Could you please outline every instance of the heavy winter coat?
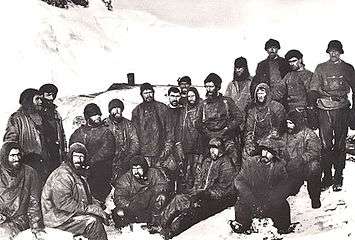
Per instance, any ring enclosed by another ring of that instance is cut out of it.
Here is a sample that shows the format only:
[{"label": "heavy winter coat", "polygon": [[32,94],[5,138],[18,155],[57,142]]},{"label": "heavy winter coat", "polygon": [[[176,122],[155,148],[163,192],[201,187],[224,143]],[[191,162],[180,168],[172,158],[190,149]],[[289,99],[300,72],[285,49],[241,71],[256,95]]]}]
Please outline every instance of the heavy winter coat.
[{"label": "heavy winter coat", "polygon": [[198,190],[205,190],[210,198],[214,200],[221,199],[228,197],[233,195],[234,191],[233,184],[233,180],[236,174],[230,158],[226,155],[223,155],[215,160],[213,160],[209,157],[204,160],[202,164],[201,168],[197,169],[196,176],[194,184],[193,189]]},{"label": "heavy winter coat", "polygon": [[89,214],[89,206],[96,202],[91,196],[90,192],[86,192],[84,184],[88,186],[86,180],[75,172],[67,162],[63,162],[60,167],[53,171],[47,180],[42,192],[42,197],[41,199],[44,222],[47,227],[57,227],[64,223],[74,216],[77,215],[82,215]]},{"label": "heavy winter coat", "polygon": [[197,105],[193,106],[186,104],[182,111],[181,118],[181,129],[182,143],[183,149],[185,153],[199,153],[198,147],[199,147],[200,136],[197,127],[198,110],[198,106]]},{"label": "heavy winter coat", "polygon": [[75,130],[75,131],[71,136],[69,141],[69,145],[74,144],[72,143],[79,142],[84,144],[88,151],[88,159],[87,159],[90,164],[95,164],[99,162],[108,162],[112,163],[115,153],[115,138],[110,131],[105,123],[103,123],[96,127],[91,126],[87,125],[82,126]]},{"label": "heavy winter coat", "polygon": [[[262,61],[257,65],[256,74],[251,84],[251,93],[253,93],[257,85],[261,83],[267,83],[270,87],[271,99],[282,102],[285,100],[280,92],[280,87],[282,88],[284,85],[284,81],[282,80],[285,76],[290,70],[288,62],[284,58],[278,57],[276,59],[272,59],[268,58]],[[274,71],[270,70],[274,67],[275,67]]]},{"label": "heavy winter coat", "polygon": [[308,95],[309,93],[309,86],[312,76],[313,73],[311,71],[304,69],[306,70],[298,71],[292,71],[287,74],[284,78],[284,81],[286,85],[284,95],[287,95],[287,111],[289,112],[293,111],[297,109],[305,110],[308,105],[310,104]]},{"label": "heavy winter coat", "polygon": [[350,91],[351,87],[354,93],[355,87],[355,74],[353,66],[341,60],[340,62],[334,63],[329,60],[329,61],[319,64],[316,68],[311,81],[310,86],[310,90],[316,92],[318,96],[317,107],[324,110],[332,110],[337,109],[346,108],[350,105],[347,95]]},{"label": "heavy winter coat", "polygon": [[128,171],[118,179],[114,185],[115,189],[114,194],[114,202],[117,208],[120,208],[124,210],[128,209],[129,211],[139,213],[134,210],[140,209],[144,209],[149,210],[151,199],[161,194],[165,194],[168,189],[168,183],[166,178],[161,171],[155,168],[149,168],[146,174],[147,177],[147,181],[138,181],[133,175],[131,170]]},{"label": "heavy winter coat", "polygon": [[240,125],[243,121],[243,115],[237,107],[232,99],[228,97],[222,96],[222,93],[217,96],[212,98],[208,98],[204,100],[199,104],[198,108],[197,127],[200,133],[204,135],[209,139],[215,137],[219,137],[225,140],[234,138]]},{"label": "heavy winter coat", "polygon": [[24,153],[34,153],[42,155],[44,151],[41,139],[41,131],[42,119],[40,115],[34,111],[27,111],[24,107],[20,107],[16,112],[11,115],[8,121],[3,141],[14,141],[19,143]]},{"label": "heavy winter coat", "polygon": [[245,126],[246,131],[245,146],[243,154],[252,155],[255,150],[257,142],[264,137],[265,137],[274,132],[279,132],[285,120],[285,110],[282,104],[275,101],[271,100],[269,93],[269,87],[265,83],[261,83],[255,88],[254,95],[254,99],[256,99],[256,93],[259,88],[262,87],[266,89],[266,98],[265,103],[261,105],[256,103],[247,113],[246,128]]},{"label": "heavy winter coat", "polygon": [[163,149],[166,138],[166,116],[167,106],[162,103],[157,101],[153,101],[148,103],[144,102],[135,107],[132,112],[132,121],[136,128],[140,144],[140,150],[142,155],[147,156],[158,156]]},{"label": "heavy winter coat", "polygon": [[228,84],[225,94],[226,97],[229,97],[233,99],[236,105],[240,110],[243,114],[243,119],[245,118],[247,105],[251,103],[250,86],[251,86],[252,78],[250,77],[246,79],[246,80],[238,82],[239,81],[233,81]]},{"label": "heavy winter coat", "polygon": [[8,157],[13,145],[13,142],[5,142],[0,153],[0,159],[1,163],[0,170],[0,214],[4,215],[7,219],[4,223],[0,224],[0,228],[7,228],[12,232],[17,233],[28,228],[37,229],[44,227],[40,203],[40,186],[39,179],[35,170],[27,165],[23,165],[17,170],[11,170],[8,166]]},{"label": "heavy winter coat", "polygon": [[118,121],[111,118],[113,117],[109,117],[104,120],[113,135],[114,135],[116,144],[115,153],[113,164],[114,171],[119,175],[123,174],[128,170],[130,165],[129,161],[129,157],[138,154],[139,150],[139,142],[137,132],[135,127],[131,121],[123,117]]}]

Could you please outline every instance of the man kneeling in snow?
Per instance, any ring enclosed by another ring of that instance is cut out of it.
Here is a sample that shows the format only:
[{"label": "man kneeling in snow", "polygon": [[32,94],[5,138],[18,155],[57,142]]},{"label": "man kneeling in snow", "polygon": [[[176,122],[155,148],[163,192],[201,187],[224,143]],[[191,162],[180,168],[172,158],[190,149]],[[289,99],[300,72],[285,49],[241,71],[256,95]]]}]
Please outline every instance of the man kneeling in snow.
[{"label": "man kneeling in snow", "polygon": [[56,170],[54,170],[47,180],[43,188],[41,201],[44,222],[47,227],[57,228],[63,230],[71,232],[74,234],[82,235],[90,240],[107,240],[106,232],[102,223],[107,221],[107,216],[100,206],[99,201],[92,197],[89,186],[86,180],[87,162],[86,164],[87,151],[84,145],[80,143],[74,143],[70,146],[66,161],[61,164]]},{"label": "man kneeling in snow", "polygon": [[251,157],[245,159],[241,170],[234,182],[235,187],[238,195],[235,205],[235,220],[230,222],[233,231],[237,233],[245,233],[249,231],[251,227],[253,217],[268,217],[272,219],[276,228],[278,229],[279,233],[287,233],[290,229],[290,207],[287,201],[288,193],[285,189],[287,185],[288,177],[286,170],[286,163],[278,154],[275,150],[279,147],[268,144],[264,144],[262,140],[259,144],[259,150],[262,154]]},{"label": "man kneeling in snow", "polygon": [[233,205],[235,197],[234,196],[233,180],[236,174],[231,159],[225,153],[223,141],[219,138],[212,138],[209,142],[209,155],[203,162],[201,168],[197,170],[194,185],[192,189],[188,190],[183,194],[176,195],[164,210],[162,217],[161,224],[163,228],[162,233],[163,236],[168,239],[177,235],[193,225],[221,211],[229,206]]},{"label": "man kneeling in snow", "polygon": [[143,156],[137,155],[131,159],[131,169],[121,176],[114,184],[115,189],[114,196],[114,202],[116,206],[113,216],[116,228],[121,228],[131,223],[148,223],[149,231],[157,228],[159,224],[160,213],[167,199],[168,181],[164,174],[156,168],[152,167],[148,167],[148,163]]}]

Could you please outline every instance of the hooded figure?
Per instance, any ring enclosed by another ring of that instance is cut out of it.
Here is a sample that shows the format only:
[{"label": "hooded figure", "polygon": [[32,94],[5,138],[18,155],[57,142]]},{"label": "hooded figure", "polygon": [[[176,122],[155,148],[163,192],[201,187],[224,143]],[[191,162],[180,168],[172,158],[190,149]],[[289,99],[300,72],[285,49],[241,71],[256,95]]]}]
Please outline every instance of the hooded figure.
[{"label": "hooded figure", "polygon": [[117,180],[114,184],[115,189],[114,194],[114,202],[116,206],[115,212],[120,212],[120,218],[114,218],[116,227],[121,228],[129,224],[129,223],[142,222],[148,223],[149,226],[155,225],[153,226],[159,225],[159,219],[160,213],[168,197],[168,183],[167,179],[161,171],[153,167],[149,167],[147,162],[142,155],[136,155],[131,160],[131,168]]},{"label": "hooded figure", "polygon": [[225,96],[232,98],[236,104],[243,114],[243,118],[245,118],[246,110],[247,105],[251,103],[250,87],[252,79],[249,72],[247,61],[244,57],[240,57],[235,60],[234,67],[233,81],[230,82],[227,87],[225,94]]},{"label": "hooded figure", "polygon": [[288,177],[286,170],[286,163],[278,151],[280,142],[266,140],[260,141],[258,146],[259,153],[254,156],[245,158],[240,172],[234,181],[235,188],[237,192],[237,200],[234,207],[235,211],[235,220],[230,222],[233,231],[239,233],[247,232],[251,227],[253,217],[270,217],[273,221],[275,226],[281,234],[289,231],[290,223],[290,208],[287,201],[288,193],[285,189]]},{"label": "hooded figure", "polygon": [[43,120],[40,114],[42,107],[41,93],[38,90],[29,88],[23,91],[20,96],[19,102],[21,105],[17,111],[11,115],[8,121],[3,141],[13,141],[18,142],[25,155],[29,154],[35,157],[26,163],[35,169],[43,180],[42,186],[43,185],[50,172],[50,168],[51,162],[55,159],[50,159],[47,146],[44,144],[46,141],[44,133]]},{"label": "hooded figure", "polygon": [[5,142],[0,151],[0,219],[0,237],[13,237],[18,233],[30,227],[35,234],[44,229],[42,214],[40,206],[40,183],[36,171],[32,168],[23,164],[21,159],[22,153],[20,146],[15,142]]},{"label": "hooded figure", "polygon": [[84,145],[76,142],[71,145],[66,160],[57,169],[52,172],[43,188],[41,200],[44,222],[46,226],[68,231],[78,235],[82,235],[90,240],[107,240],[107,236],[102,223],[107,220],[106,213],[100,208],[100,202],[93,197],[86,179],[87,163],[88,152]]},{"label": "hooded figure", "polygon": [[246,157],[247,155],[251,156],[255,154],[256,148],[256,143],[262,138],[267,136],[272,133],[277,135],[281,129],[283,123],[285,118],[285,111],[283,105],[271,99],[270,94],[270,89],[268,85],[264,83],[260,83],[260,84],[256,86],[254,93],[254,100],[253,107],[248,110],[246,124],[245,129],[246,131],[245,144],[243,152],[243,157]]},{"label": "hooded figure", "polygon": [[104,202],[111,190],[110,182],[112,175],[112,164],[115,153],[115,138],[109,129],[105,122],[101,121],[101,110],[95,103],[90,103],[84,109],[84,115],[86,120],[86,124],[78,128],[71,136],[69,141],[70,145],[76,142],[84,144],[88,152],[87,161],[90,166],[90,175],[88,179],[94,197],[100,201]]}]

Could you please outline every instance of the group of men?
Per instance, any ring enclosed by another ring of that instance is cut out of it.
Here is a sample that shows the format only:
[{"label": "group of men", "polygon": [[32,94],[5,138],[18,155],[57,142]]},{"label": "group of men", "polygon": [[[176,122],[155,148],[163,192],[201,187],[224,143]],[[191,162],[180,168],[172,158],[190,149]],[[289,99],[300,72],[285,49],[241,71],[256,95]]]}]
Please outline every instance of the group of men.
[{"label": "group of men", "polygon": [[[202,100],[197,89],[191,86],[191,79],[187,76],[178,79],[178,85],[168,89],[169,106],[155,100],[155,88],[147,82],[139,87],[143,102],[133,108],[131,121],[123,117],[124,103],[118,99],[111,100],[108,105],[109,118],[101,119],[101,109],[94,103],[87,104],[84,109],[85,123],[70,136],[67,148],[62,121],[54,103],[58,90],[53,84],[45,84],[39,90],[27,89],[21,93],[19,110],[12,114],[8,122],[1,151],[0,188],[0,230],[12,237],[29,227],[38,240],[46,236],[44,226],[56,228],[92,239],[108,239],[103,224],[108,224],[111,215],[116,227],[120,229],[132,223],[145,222],[150,233],[159,232],[166,240],[173,237],[200,221],[234,204],[235,219],[229,223],[235,233],[249,233],[252,229],[251,225],[253,217],[270,217],[281,234],[291,232],[290,208],[286,197],[297,194],[305,180],[313,209],[321,207],[320,197],[321,191],[333,186],[333,191],[341,191],[343,183],[343,170],[345,166],[345,140],[347,135],[350,103],[347,94],[354,89],[355,75],[353,67],[339,58],[344,50],[339,40],[331,40],[326,51],[330,57],[329,61],[318,65],[314,73],[305,68],[300,50],[289,50],[283,59],[277,54],[280,47],[278,40],[270,39],[264,44],[268,58],[259,63],[254,78],[250,76],[247,61],[243,56],[235,59],[233,80],[228,84],[225,94],[220,93],[222,80],[216,73],[210,73],[204,81],[207,97]],[[113,188],[113,199],[115,206],[106,206],[105,201]],[[319,138],[315,131],[319,127]]]}]

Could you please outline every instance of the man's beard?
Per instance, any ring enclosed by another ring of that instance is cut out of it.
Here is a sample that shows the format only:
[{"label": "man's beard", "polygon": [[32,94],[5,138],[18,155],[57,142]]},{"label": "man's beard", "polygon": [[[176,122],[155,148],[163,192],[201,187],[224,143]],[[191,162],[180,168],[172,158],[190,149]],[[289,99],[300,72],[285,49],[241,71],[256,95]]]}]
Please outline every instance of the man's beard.
[{"label": "man's beard", "polygon": [[212,92],[206,92],[206,98],[208,98],[208,99],[216,97],[218,94],[219,93],[214,91]]},{"label": "man's beard", "polygon": [[110,114],[110,116],[113,120],[117,122],[121,121],[122,117],[122,115],[120,114]]},{"label": "man's beard", "polygon": [[92,120],[92,119],[89,118],[88,121],[89,125],[95,127],[99,126],[100,124],[101,126],[101,120],[97,122]]},{"label": "man's beard", "polygon": [[173,100],[175,101],[171,101],[170,104],[172,107],[178,107],[179,103],[177,100]]}]

